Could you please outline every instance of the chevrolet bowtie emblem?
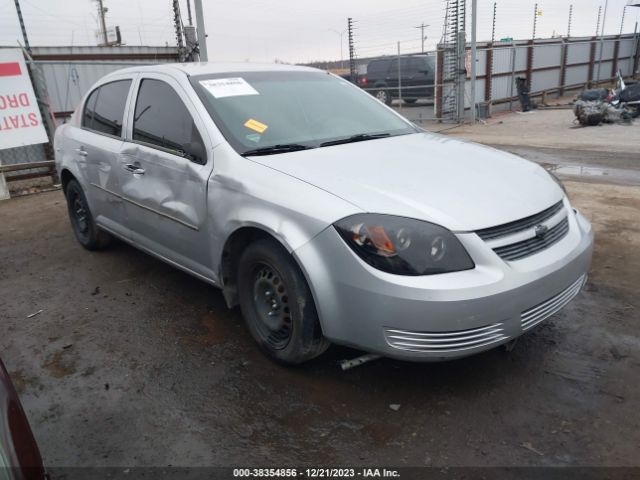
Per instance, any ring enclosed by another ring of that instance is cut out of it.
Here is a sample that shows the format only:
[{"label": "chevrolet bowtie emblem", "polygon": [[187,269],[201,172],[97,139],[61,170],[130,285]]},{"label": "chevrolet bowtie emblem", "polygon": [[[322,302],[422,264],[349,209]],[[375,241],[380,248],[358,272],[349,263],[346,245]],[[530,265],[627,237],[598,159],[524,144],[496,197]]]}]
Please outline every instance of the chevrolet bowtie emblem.
[{"label": "chevrolet bowtie emblem", "polygon": [[536,238],[537,237],[542,237],[546,234],[549,229],[546,225],[540,224],[535,226],[534,230]]}]

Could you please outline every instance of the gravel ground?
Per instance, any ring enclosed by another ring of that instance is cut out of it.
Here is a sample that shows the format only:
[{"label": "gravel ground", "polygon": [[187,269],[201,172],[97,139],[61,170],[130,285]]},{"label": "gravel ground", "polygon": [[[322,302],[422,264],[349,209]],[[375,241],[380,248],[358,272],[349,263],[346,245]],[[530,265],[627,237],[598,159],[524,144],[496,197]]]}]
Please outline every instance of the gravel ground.
[{"label": "gravel ground", "polygon": [[337,360],[354,357],[359,352],[334,346],[321,358],[299,368],[282,368],[265,359],[254,346],[237,310],[227,310],[219,291],[119,242],[102,253],[84,251],[74,240],[66,214],[64,199],[60,191],[22,197],[0,203],[0,352],[17,385],[46,463],[53,466],[286,465],[515,465],[638,466],[639,434],[640,300],[640,191],[634,186],[569,181],[567,185],[573,202],[593,223],[597,235],[594,262],[587,288],[567,308],[521,339],[513,352],[497,349],[468,359],[438,364],[416,364],[382,359],[343,373]]}]

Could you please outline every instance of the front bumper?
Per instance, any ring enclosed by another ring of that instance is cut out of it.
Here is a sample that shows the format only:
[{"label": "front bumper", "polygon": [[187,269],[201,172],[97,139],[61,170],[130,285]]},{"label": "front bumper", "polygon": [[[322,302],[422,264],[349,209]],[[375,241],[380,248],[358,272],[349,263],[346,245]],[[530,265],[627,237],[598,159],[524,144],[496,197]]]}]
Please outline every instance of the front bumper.
[{"label": "front bumper", "polygon": [[518,337],[556,312],[577,295],[584,284],[590,266],[593,246],[593,234],[590,223],[580,214],[574,211],[565,199],[569,215],[569,232],[562,240],[535,255],[512,262],[505,262],[474,233],[456,234],[477,265],[473,270],[437,275],[413,277],[388,274],[365,264],[343,241],[333,227],[328,228],[310,242],[294,252],[307,278],[315,300],[324,335],[333,342],[400,359],[422,361],[435,361],[463,357],[489,349]]}]

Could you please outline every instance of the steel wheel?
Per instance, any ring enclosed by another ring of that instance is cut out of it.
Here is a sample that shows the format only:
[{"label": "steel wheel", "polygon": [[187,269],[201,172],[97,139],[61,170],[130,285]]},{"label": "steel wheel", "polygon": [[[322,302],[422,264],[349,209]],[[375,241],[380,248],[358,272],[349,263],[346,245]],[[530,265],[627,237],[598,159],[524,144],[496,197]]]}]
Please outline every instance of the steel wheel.
[{"label": "steel wheel", "polygon": [[260,321],[257,326],[261,339],[273,349],[280,350],[286,347],[290,340],[292,331],[292,326],[287,288],[279,274],[269,265],[262,263],[255,266],[253,276],[253,305]]},{"label": "steel wheel", "polygon": [[74,214],[73,216],[74,222],[79,232],[85,235],[88,233],[89,228],[89,224],[87,216],[87,208],[83,200],[80,196],[76,194],[72,201],[72,209]]},{"label": "steel wheel", "polygon": [[237,270],[237,283],[239,304],[249,331],[262,351],[275,361],[289,365],[301,363],[317,356],[326,350],[329,344],[323,335],[313,297],[300,268],[286,249],[274,239],[265,238],[255,241],[246,247],[239,260]]},{"label": "steel wheel", "polygon": [[105,232],[99,229],[95,224],[92,213],[84,193],[77,181],[74,179],[69,181],[65,189],[65,195],[67,200],[68,212],[73,231],[77,239],[82,246],[90,250],[102,249],[110,243],[111,237]]}]

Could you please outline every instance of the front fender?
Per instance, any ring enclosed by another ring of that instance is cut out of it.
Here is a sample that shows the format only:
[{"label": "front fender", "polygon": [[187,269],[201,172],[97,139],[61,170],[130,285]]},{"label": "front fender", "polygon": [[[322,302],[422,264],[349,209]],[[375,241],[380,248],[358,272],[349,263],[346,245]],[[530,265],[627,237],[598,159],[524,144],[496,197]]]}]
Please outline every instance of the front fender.
[{"label": "front fender", "polygon": [[308,183],[238,155],[226,146],[216,150],[216,166],[208,184],[208,210],[212,225],[211,233],[212,257],[219,262],[213,266],[214,271],[218,271],[225,242],[239,228],[250,226],[263,230],[276,238],[290,253],[308,242],[328,226],[337,220],[362,211],[358,207],[338,197]]}]

